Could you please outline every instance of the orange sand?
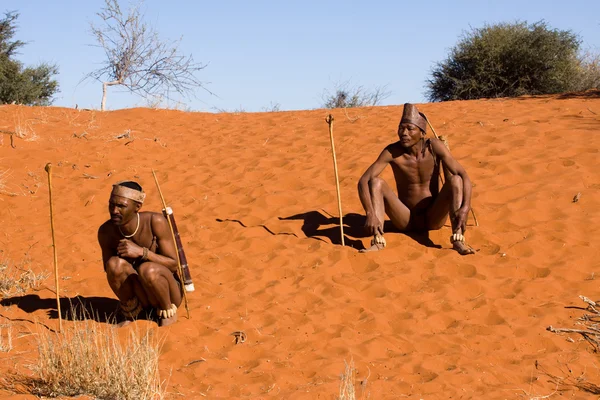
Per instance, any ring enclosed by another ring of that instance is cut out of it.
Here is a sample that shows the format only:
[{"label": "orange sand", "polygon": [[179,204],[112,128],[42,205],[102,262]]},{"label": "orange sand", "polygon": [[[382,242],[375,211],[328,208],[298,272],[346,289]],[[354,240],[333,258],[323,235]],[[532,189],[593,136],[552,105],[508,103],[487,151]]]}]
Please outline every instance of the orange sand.
[{"label": "orange sand", "polygon": [[[600,237],[600,172],[600,99],[596,95],[567,98],[547,97],[454,102],[420,105],[440,134],[448,137],[452,152],[469,173],[474,184],[473,204],[481,226],[467,230],[468,242],[480,252],[464,258],[449,249],[449,227],[429,234],[432,241],[443,248],[427,247],[402,234],[388,234],[386,251],[362,255],[355,250],[369,242],[359,234],[361,207],[356,190],[358,178],[388,142],[394,141],[402,106],[332,110],[344,214],[348,214],[346,247],[339,246],[336,194],[326,117],[328,110],[267,113],[215,114],[146,109],[101,112],[60,108],[0,107],[0,130],[14,130],[17,125],[29,135],[11,145],[7,134],[0,149],[0,173],[6,171],[4,194],[0,194],[0,257],[17,262],[29,260],[34,270],[53,270],[45,163],[52,162],[58,251],[63,298],[82,296],[99,306],[115,298],[105,280],[96,234],[98,226],[107,219],[107,200],[112,182],[129,178],[138,179],[149,195],[144,210],[159,210],[160,202],[150,171],[155,168],[167,200],[175,211],[197,290],[189,295],[192,319],[187,320],[182,306],[178,324],[159,331],[167,335],[161,358],[163,378],[169,376],[170,398],[334,399],[346,360],[354,359],[357,369],[357,393],[375,399],[512,399],[548,395],[557,388],[534,364],[553,372],[584,377],[599,384],[598,357],[574,334],[575,344],[545,330],[548,325],[571,327],[581,312],[564,306],[581,304],[577,295],[598,296],[598,286],[593,274],[600,272],[597,244]],[[45,289],[1,303],[0,322],[13,321],[15,333],[31,331],[36,319],[52,328],[58,326],[52,291]],[[15,350],[0,354],[0,374],[36,358],[35,339],[32,335],[14,339]],[[246,331],[248,342],[235,345],[231,332]],[[572,398],[589,398],[585,393],[572,389],[562,393]],[[3,398],[33,398],[26,396],[0,392]],[[114,139],[130,129],[130,138]],[[52,274],[44,284],[54,287]],[[581,191],[579,203],[571,200]],[[206,359],[186,367],[190,361]]]}]

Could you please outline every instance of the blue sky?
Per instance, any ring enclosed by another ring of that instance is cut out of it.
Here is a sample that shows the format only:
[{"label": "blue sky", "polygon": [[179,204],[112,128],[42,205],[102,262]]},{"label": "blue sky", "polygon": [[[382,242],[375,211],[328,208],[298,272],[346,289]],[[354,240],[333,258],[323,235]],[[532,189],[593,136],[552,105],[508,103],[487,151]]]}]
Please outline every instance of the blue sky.
[{"label": "blue sky", "polygon": [[[426,2],[412,1],[245,1],[146,0],[143,7],[146,19],[164,39],[182,39],[180,49],[187,54],[193,54],[195,60],[209,65],[197,75],[216,96],[198,89],[194,99],[182,99],[190,110],[211,111],[217,109],[258,111],[273,104],[280,104],[282,110],[318,108],[322,103],[322,92],[331,89],[336,81],[346,81],[369,88],[386,85],[391,94],[382,104],[401,104],[405,102],[424,102],[424,84],[434,63],[443,60],[464,31],[489,23],[521,21],[535,22],[543,19],[553,28],[572,30],[582,38],[584,48],[600,53],[600,0],[555,1],[551,0],[437,0]],[[103,0],[2,0],[0,11],[19,11],[17,39],[29,42],[17,57],[27,65],[45,61],[58,64],[60,71],[58,78],[61,90],[54,103],[61,107],[100,108],[101,86],[97,81],[80,82],[85,75],[97,68],[103,59],[103,51],[95,46],[89,27],[90,22],[99,22],[96,13],[105,5]],[[111,87],[108,94],[107,109],[115,109],[147,105],[146,101],[117,87]],[[122,0],[122,9],[129,4]]]}]

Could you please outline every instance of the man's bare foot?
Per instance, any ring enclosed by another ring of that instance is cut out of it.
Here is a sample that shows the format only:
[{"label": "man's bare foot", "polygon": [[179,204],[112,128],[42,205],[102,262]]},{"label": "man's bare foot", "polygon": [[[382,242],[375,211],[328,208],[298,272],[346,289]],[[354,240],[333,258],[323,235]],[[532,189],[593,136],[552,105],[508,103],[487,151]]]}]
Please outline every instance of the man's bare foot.
[{"label": "man's bare foot", "polygon": [[475,254],[475,250],[466,244],[466,243],[458,241],[453,242],[453,249],[457,251],[458,253],[462,255]]},{"label": "man's bare foot", "polygon": [[160,318],[158,322],[159,326],[161,326],[162,327],[171,325],[177,322],[177,314],[175,314],[171,317],[165,318]]},{"label": "man's bare foot", "polygon": [[457,251],[459,254],[463,255],[474,254],[475,250],[465,243],[465,239],[463,234],[458,233],[454,233],[450,238],[450,240],[453,246],[453,249]]},{"label": "man's bare foot", "polygon": [[171,305],[168,309],[164,310],[158,310],[159,321],[158,322],[159,326],[167,326],[172,324],[176,322],[177,320],[177,306],[173,304],[171,304]]},{"label": "man's bare foot", "polygon": [[375,243],[376,244],[374,244],[368,248],[359,250],[360,253],[372,252],[377,251],[383,250],[385,247],[384,245]]}]

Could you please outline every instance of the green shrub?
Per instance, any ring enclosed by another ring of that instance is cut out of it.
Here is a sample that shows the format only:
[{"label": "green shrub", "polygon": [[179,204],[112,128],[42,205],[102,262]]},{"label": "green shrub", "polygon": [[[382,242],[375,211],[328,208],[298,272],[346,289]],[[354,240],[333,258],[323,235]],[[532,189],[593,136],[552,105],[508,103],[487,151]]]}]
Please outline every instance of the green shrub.
[{"label": "green shrub", "polygon": [[575,90],[584,90],[598,85],[599,72],[597,58],[586,59],[579,54],[581,39],[570,30],[551,29],[544,21],[528,25],[527,22],[503,23],[476,28],[464,34],[456,46],[451,49],[447,59],[435,65],[427,82],[426,95],[430,101],[439,101],[502,97],[514,97],[524,95],[552,94]]}]

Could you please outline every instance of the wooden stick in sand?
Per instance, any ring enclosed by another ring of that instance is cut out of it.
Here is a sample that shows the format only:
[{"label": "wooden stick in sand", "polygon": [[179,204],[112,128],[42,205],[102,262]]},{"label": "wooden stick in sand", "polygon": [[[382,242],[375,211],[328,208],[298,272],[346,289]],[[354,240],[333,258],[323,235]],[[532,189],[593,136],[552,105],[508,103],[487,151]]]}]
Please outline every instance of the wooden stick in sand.
[{"label": "wooden stick in sand", "polygon": [[[440,138],[437,134],[434,128],[427,117],[424,119],[426,120],[428,125],[432,131],[436,139],[441,140],[448,148],[448,146],[445,140],[441,139]],[[474,211],[473,207],[470,208],[471,212],[473,216],[475,224],[478,228],[479,225],[478,220]],[[444,174],[440,173],[440,177],[442,181],[442,185],[444,184],[444,180],[443,175]]]},{"label": "wooden stick in sand", "polygon": [[[173,227],[169,218],[167,218],[172,236],[174,246],[175,246],[177,257],[178,270],[177,270],[180,283],[181,283],[181,290],[183,295],[185,308],[186,310],[188,320],[191,318],[189,308],[186,292],[184,285],[184,275],[182,270],[181,261],[179,257],[179,253],[177,251],[177,244]],[[157,177],[153,169],[152,172],[163,206],[166,211],[167,205],[161,190],[159,184]]]},{"label": "wooden stick in sand", "polygon": [[343,219],[341,198],[339,182],[337,163],[334,141],[333,132],[333,124],[334,118],[330,113],[326,119],[329,126],[329,130],[332,152],[335,177],[338,203],[338,207],[340,223],[341,241],[342,246],[345,246],[344,234],[343,229]]},{"label": "wooden stick in sand", "polygon": [[62,330],[62,318],[60,302],[59,289],[58,267],[57,256],[57,251],[55,238],[55,234],[53,212],[52,182],[52,167],[51,163],[47,163],[45,167],[45,171],[47,172],[48,176],[49,195],[50,213],[51,228],[53,247],[54,264],[55,282],[55,288],[56,294],[57,306],[59,325],[59,332],[63,331]]}]

